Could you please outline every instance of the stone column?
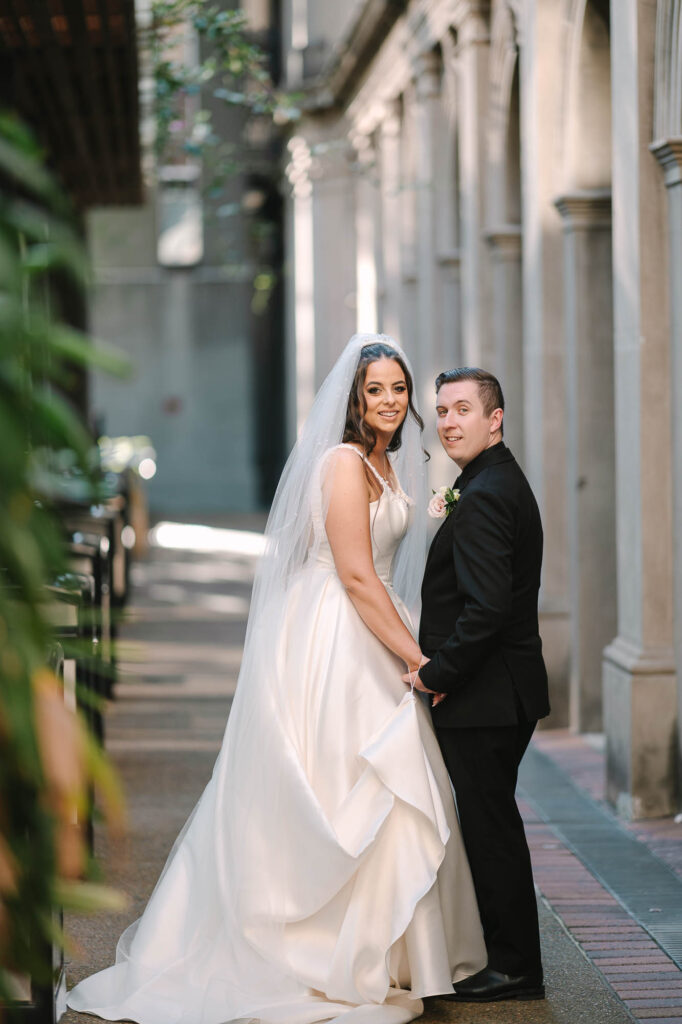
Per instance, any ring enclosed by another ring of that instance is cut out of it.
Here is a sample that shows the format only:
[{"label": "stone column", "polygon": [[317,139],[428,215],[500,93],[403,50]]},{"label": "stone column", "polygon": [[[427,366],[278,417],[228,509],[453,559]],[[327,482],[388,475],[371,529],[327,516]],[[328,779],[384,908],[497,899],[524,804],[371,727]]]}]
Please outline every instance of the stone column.
[{"label": "stone column", "polygon": [[524,450],[523,425],[523,331],[521,239],[521,225],[507,224],[486,233],[492,252],[492,327],[495,355],[495,364],[505,398],[504,439],[517,458],[522,459]]},{"label": "stone column", "polygon": [[400,232],[401,144],[400,138],[401,126],[401,105],[399,101],[393,101],[388,105],[379,129],[379,154],[381,190],[382,256],[383,276],[380,330],[400,340],[401,244]]},{"label": "stone column", "polygon": [[564,292],[567,406],[566,410],[568,526],[571,629],[570,692],[570,726],[578,732],[597,732],[602,728],[602,651],[616,630],[615,490],[612,275],[611,254],[611,199],[609,189],[565,195],[555,202],[564,222]]},{"label": "stone column", "polygon": [[417,334],[420,387],[420,404],[425,420],[424,441],[431,455],[429,478],[434,488],[451,479],[453,472],[452,466],[439,441],[436,434],[434,379],[444,366],[446,346],[444,337],[442,271],[439,261],[440,234],[439,225],[440,210],[436,182],[439,165],[439,131],[441,127],[441,90],[442,66],[439,54],[428,52],[419,56],[415,62],[417,163],[416,168],[417,202],[417,259],[418,273]]},{"label": "stone column", "polygon": [[550,728],[568,725],[569,599],[567,539],[566,428],[563,325],[563,243],[560,218],[553,204],[559,172],[555,128],[561,116],[562,70],[557,55],[562,52],[564,25],[561,6],[544,0],[526,0],[521,10],[519,67],[520,89],[522,204],[523,342],[524,444],[523,465],[541,509],[544,532],[543,576],[540,597],[540,627],[549,677],[552,713],[547,722]]},{"label": "stone column", "polygon": [[356,327],[354,193],[349,149],[343,124],[321,125],[304,124],[288,145],[290,160],[286,172],[292,189],[287,218],[287,251],[290,255],[290,272],[287,276],[287,378],[288,440],[292,443],[311,406],[316,391]]},{"label": "stone column", "polygon": [[673,454],[672,463],[673,499],[674,589],[675,627],[674,641],[678,682],[677,692],[678,746],[678,799],[682,786],[679,752],[682,748],[682,660],[682,474],[678,471],[682,463],[682,289],[679,284],[682,279],[682,136],[656,143],[651,148],[662,166],[668,196],[669,280],[672,349],[671,354],[671,373]]},{"label": "stone column", "polygon": [[290,139],[288,146],[290,160],[286,172],[292,190],[287,206],[286,237],[291,269],[286,278],[287,297],[286,348],[287,390],[286,403],[287,443],[291,448],[314,399],[315,352],[313,228],[312,215],[312,187],[309,177],[311,162],[310,146],[301,134]]},{"label": "stone column", "polygon": [[491,366],[493,353],[490,317],[490,255],[484,239],[486,162],[486,127],[488,115],[488,70],[490,43],[489,18],[490,3],[485,0],[472,0],[463,6],[458,25],[458,63],[460,90],[460,149],[461,226],[462,344],[464,361],[470,365]]},{"label": "stone column", "polygon": [[315,134],[312,138],[310,176],[312,188],[312,214],[314,281],[315,390],[319,387],[351,335],[355,332],[357,319],[356,270],[355,194],[352,162],[353,154],[347,138],[348,125],[341,119],[315,126]]},{"label": "stone column", "polygon": [[440,369],[449,369],[459,365],[463,365],[461,337],[461,265],[459,249],[452,247],[440,249],[438,261],[441,280],[443,335],[443,356]]},{"label": "stone column", "polygon": [[381,273],[382,252],[379,242],[381,227],[381,216],[378,173],[375,150],[371,138],[366,135],[354,137],[353,143],[357,153],[355,169],[356,294],[356,330],[360,333],[377,333],[380,315],[378,290]]},{"label": "stone column", "polygon": [[651,87],[654,74],[655,5],[633,0],[623,0],[611,5],[612,95],[618,99],[613,106],[613,268],[614,298],[618,635],[604,651],[604,685],[608,796],[622,814],[634,818],[662,816],[675,810],[676,683],[673,649],[673,584],[669,311],[666,275],[655,270],[665,263],[666,235],[665,192],[658,167],[647,148],[654,132]]},{"label": "stone column", "polygon": [[444,369],[464,364],[462,337],[461,227],[461,205],[459,139],[460,128],[458,107],[459,95],[458,60],[455,40],[449,33],[441,38],[443,73],[441,95],[440,144],[437,198],[439,205],[439,262],[441,274],[443,298],[443,319],[445,331]]},{"label": "stone column", "polygon": [[[400,300],[399,305],[400,327],[399,336],[412,361],[421,386],[421,370],[419,358],[418,303],[418,236],[419,232],[417,209],[417,129],[416,98],[414,83],[410,81],[403,92],[400,156]],[[421,401],[422,394],[420,390],[419,395]]]}]

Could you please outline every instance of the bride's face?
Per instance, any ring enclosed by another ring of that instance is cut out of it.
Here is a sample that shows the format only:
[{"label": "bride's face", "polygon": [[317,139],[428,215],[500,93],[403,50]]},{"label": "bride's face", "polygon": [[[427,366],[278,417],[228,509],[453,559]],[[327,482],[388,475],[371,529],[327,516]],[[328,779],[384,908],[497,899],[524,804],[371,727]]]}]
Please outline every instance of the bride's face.
[{"label": "bride's face", "polygon": [[377,436],[386,438],[387,443],[405,418],[408,407],[409,396],[404,373],[398,362],[389,358],[383,358],[368,364],[363,387],[363,392],[366,409],[363,421],[374,430]]}]

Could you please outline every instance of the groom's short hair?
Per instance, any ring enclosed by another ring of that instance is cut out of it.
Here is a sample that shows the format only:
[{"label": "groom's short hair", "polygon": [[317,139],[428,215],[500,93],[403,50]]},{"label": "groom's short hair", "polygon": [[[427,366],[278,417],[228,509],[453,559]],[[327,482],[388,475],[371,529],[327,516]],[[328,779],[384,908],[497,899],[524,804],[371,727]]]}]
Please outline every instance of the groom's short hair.
[{"label": "groom's short hair", "polygon": [[468,380],[475,381],[478,386],[478,391],[485,415],[489,417],[495,409],[499,408],[504,411],[504,396],[499,382],[493,374],[478,367],[459,367],[439,374],[435,382],[436,394],[444,384]]}]

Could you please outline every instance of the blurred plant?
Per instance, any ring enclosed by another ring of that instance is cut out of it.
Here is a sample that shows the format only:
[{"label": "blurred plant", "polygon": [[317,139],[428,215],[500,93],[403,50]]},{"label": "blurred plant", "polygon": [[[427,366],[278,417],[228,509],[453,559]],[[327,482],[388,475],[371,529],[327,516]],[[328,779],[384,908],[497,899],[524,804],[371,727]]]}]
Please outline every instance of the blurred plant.
[{"label": "blurred plant", "polygon": [[96,783],[113,822],[121,813],[118,789],[111,768],[78,715],[65,706],[59,681],[46,662],[52,637],[45,587],[67,568],[58,522],[45,495],[66,461],[81,481],[92,480],[91,438],[64,396],[73,363],[122,372],[121,359],[50,315],[51,283],[61,274],[83,285],[87,268],[77,232],[73,229],[68,204],[44,166],[41,153],[29,131],[11,115],[0,113],[0,448],[0,992],[6,997],[11,985],[10,973],[28,972],[35,979],[49,984],[51,965],[38,951],[56,939],[53,909],[59,904],[78,909],[117,901],[111,891],[79,881],[88,869],[88,857],[81,826],[75,824],[85,806],[87,788]]}]

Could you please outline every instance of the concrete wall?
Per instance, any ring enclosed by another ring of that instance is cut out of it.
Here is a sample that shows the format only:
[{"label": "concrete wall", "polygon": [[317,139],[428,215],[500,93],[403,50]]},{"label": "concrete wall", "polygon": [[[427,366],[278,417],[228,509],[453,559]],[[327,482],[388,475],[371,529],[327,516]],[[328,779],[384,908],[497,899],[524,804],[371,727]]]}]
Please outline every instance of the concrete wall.
[{"label": "concrete wall", "polygon": [[90,327],[95,336],[116,345],[129,355],[135,369],[132,381],[119,382],[98,373],[91,383],[91,411],[109,435],[149,434],[157,451],[159,471],[147,485],[151,506],[163,515],[254,509],[258,503],[253,424],[253,383],[249,333],[251,281],[234,281],[218,264],[168,271],[155,262],[156,235],[154,210],[151,204],[140,209],[92,212],[88,219],[88,236],[96,277],[90,308]]}]

